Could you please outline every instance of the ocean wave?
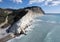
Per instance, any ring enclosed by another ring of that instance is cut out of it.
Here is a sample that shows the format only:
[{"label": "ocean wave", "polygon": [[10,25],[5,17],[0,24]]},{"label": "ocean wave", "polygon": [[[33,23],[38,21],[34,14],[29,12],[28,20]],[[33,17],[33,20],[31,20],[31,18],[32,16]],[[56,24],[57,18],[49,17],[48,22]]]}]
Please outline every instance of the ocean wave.
[{"label": "ocean wave", "polygon": [[50,20],[46,21],[46,22],[51,23],[58,23],[55,21],[48,21]]}]

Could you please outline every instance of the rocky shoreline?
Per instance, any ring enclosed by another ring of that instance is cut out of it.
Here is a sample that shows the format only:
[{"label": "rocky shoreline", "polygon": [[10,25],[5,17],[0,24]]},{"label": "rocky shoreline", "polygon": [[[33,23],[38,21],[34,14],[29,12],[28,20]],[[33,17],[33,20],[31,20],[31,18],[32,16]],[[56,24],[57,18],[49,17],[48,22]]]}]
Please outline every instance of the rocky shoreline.
[{"label": "rocky shoreline", "polygon": [[[0,18],[2,18],[3,17],[3,20],[2,19],[0,19],[1,21],[0,21],[0,25],[6,21],[6,18],[8,16],[8,18],[7,19],[8,21],[4,24],[2,26],[0,26],[1,28],[0,29],[4,29],[10,25],[11,25],[10,28],[12,28],[13,31],[14,31],[14,34],[17,31],[13,30],[14,27],[12,25],[14,25],[14,23],[15,23],[21,19],[21,21],[22,23],[21,26],[25,26],[25,27],[22,27],[22,28],[25,28],[26,27],[26,25],[29,25],[28,23],[29,23],[29,22],[32,18],[35,17],[36,15],[40,15],[41,16],[45,14],[44,11],[41,9],[41,7],[38,7],[38,6],[26,7],[27,8],[17,9],[17,10],[13,10],[13,9],[2,9],[0,8]],[[2,40],[2,42],[3,42],[3,38],[5,41],[4,42],[14,37],[9,36],[10,34],[6,36],[6,37],[2,38],[2,39],[0,39],[0,40]],[[8,29],[9,31],[11,31],[11,29]],[[23,25],[23,22],[25,25]],[[5,40],[5,38],[8,38]],[[24,23],[25,20],[25,23]],[[8,37],[11,37],[11,38]],[[27,21],[28,20],[28,22]],[[27,24],[26,23],[27,22]],[[15,29],[17,29],[15,28]],[[2,11],[1,11],[2,10]],[[5,18],[4,17],[5,17]],[[30,19],[30,20],[29,20]],[[17,26],[17,25],[16,25]]]}]

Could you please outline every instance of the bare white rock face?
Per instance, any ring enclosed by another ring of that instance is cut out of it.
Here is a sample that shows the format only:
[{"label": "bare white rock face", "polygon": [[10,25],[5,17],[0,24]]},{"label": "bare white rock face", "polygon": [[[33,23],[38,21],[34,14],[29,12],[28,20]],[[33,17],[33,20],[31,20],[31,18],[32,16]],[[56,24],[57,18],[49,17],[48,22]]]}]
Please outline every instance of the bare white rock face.
[{"label": "bare white rock face", "polygon": [[[24,28],[25,30],[27,26],[28,27],[30,24],[31,26],[31,23],[34,17],[41,15],[44,15],[42,14],[37,13],[39,14],[37,14],[33,12],[31,11],[33,10],[29,10],[29,12],[24,16],[22,18],[20,21],[21,21],[18,29],[18,33],[20,33],[21,29],[25,34]],[[19,22],[18,23],[19,25]]]},{"label": "bare white rock face", "polygon": [[11,26],[13,27],[10,27],[9,32],[10,33],[16,34],[17,33],[18,34],[22,32],[25,33],[25,29],[30,25],[31,25],[31,23],[36,16],[43,16],[44,15],[43,11],[38,8],[32,8],[30,9],[25,9],[25,11],[29,11],[25,14],[27,15],[25,15],[18,21]]}]

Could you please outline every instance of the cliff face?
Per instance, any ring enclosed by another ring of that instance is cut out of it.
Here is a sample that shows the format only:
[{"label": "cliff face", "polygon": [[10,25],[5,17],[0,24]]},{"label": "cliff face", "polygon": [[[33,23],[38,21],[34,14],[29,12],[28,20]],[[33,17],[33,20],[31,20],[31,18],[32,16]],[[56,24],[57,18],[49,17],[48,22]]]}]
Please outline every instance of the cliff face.
[{"label": "cliff face", "polygon": [[[44,15],[44,11],[40,7],[37,7],[38,6],[26,7],[27,8],[17,9],[16,11],[15,9],[13,10],[13,9],[2,9],[0,10],[0,20],[2,20],[0,21],[0,26],[1,28],[5,28],[6,29],[5,27],[7,27],[7,26],[12,25],[7,30],[3,30],[6,31],[9,35],[6,36],[6,37],[3,37],[2,39],[0,39],[1,41],[4,41],[4,42],[14,37],[11,37],[12,35],[9,34],[10,33],[12,32],[13,34],[16,34],[17,33],[17,34],[20,34],[20,32],[23,32],[24,34],[25,30],[24,29],[26,29],[28,27],[28,25],[30,25],[31,20],[36,16],[39,16],[39,15],[41,16],[41,15]],[[22,23],[20,24],[20,23]],[[22,30],[20,31],[20,30]],[[3,34],[3,33],[2,33]],[[10,36],[9,36],[10,35]],[[10,37],[11,37],[11,38]]]},{"label": "cliff face", "polygon": [[0,7],[0,23],[1,25],[4,21],[5,23],[5,19],[8,15],[8,20],[7,24],[3,25],[2,28],[7,27],[9,25],[14,23],[20,19],[29,12],[30,9],[33,13],[43,15],[44,13],[44,12],[40,7],[36,6],[31,6],[33,7],[27,7],[20,9],[14,10],[16,9],[1,9]]}]

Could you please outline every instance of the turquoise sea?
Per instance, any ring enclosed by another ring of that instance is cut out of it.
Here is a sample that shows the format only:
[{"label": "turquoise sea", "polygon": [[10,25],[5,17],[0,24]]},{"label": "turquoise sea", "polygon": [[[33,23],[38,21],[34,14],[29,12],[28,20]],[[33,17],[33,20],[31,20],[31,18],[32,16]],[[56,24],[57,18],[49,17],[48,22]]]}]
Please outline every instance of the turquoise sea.
[{"label": "turquoise sea", "polygon": [[47,14],[43,16],[39,16],[35,17],[33,21],[31,26],[28,27],[28,31],[27,33],[26,31],[27,35],[22,35],[13,39],[12,39],[6,42],[60,42],[60,14]]}]

